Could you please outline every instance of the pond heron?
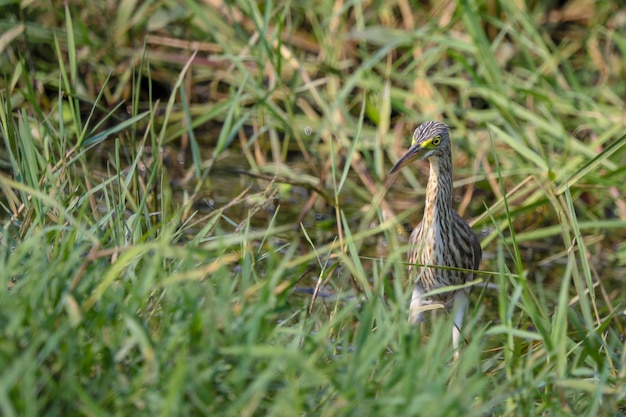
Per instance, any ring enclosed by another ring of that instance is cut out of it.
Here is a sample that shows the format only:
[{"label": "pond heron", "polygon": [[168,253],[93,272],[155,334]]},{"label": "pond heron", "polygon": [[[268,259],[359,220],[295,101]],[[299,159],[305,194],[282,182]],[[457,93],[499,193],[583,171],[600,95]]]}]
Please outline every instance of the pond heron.
[{"label": "pond heron", "polygon": [[423,219],[412,232],[409,242],[410,246],[408,255],[409,269],[409,277],[415,282],[411,300],[409,320],[414,324],[419,323],[425,305],[441,304],[454,315],[454,325],[452,338],[456,359],[458,355],[460,331],[468,301],[468,288],[429,295],[428,293],[443,287],[461,285],[472,280],[475,271],[479,268],[482,252],[478,237],[471,228],[452,207],[452,191],[453,187],[451,149],[448,125],[439,122],[431,121],[422,124],[415,130],[411,147],[390,171],[390,176],[414,160],[430,159],[430,174],[427,186]]}]

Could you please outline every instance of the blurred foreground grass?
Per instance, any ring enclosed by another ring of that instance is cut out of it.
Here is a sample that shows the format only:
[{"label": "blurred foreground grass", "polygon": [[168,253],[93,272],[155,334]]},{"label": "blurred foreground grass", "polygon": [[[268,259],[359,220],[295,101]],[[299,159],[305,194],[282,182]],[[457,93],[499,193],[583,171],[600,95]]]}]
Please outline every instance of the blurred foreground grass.
[{"label": "blurred foreground grass", "polygon": [[[611,2],[571,1],[561,5],[546,2],[450,1],[431,6],[409,2],[189,2],[46,4],[7,2],[0,20],[0,115],[3,143],[0,153],[2,208],[0,239],[0,411],[5,416],[72,415],[307,415],[340,416],[626,415],[625,317],[626,227],[625,185],[626,10]],[[440,313],[419,330],[406,324],[407,298],[404,224],[416,224],[421,214],[425,166],[406,171],[381,201],[375,198],[418,122],[441,119],[452,125],[459,208],[482,232],[485,255],[482,280],[496,286],[474,290],[460,361],[452,362],[449,318]],[[319,289],[318,298],[296,289]]]}]

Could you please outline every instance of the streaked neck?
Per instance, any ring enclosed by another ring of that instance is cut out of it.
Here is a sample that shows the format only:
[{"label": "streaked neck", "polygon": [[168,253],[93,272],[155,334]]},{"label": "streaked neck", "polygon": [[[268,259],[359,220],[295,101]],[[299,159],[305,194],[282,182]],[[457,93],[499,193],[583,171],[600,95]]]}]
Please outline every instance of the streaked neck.
[{"label": "streaked neck", "polygon": [[423,221],[428,224],[432,224],[437,222],[439,215],[445,217],[438,220],[446,222],[451,218],[452,204],[452,166],[450,154],[448,153],[442,157],[430,157],[430,174],[426,192],[426,202]]}]

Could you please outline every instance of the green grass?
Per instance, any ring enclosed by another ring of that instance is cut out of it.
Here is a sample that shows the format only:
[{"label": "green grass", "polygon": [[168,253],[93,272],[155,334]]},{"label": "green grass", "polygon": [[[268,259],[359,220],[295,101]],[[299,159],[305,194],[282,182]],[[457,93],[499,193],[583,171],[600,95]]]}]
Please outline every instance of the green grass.
[{"label": "green grass", "polygon": [[[611,2],[568,2],[563,8],[535,1],[521,9],[518,2],[460,1],[441,6],[412,5],[407,1],[368,3],[235,1],[224,3],[183,1],[58,6],[8,3],[0,20],[0,128],[0,204],[0,414],[4,416],[76,415],[379,416],[626,416],[625,283],[626,264],[625,145],[624,113],[626,34],[622,10]],[[406,224],[418,223],[423,204],[424,166],[406,169],[383,196],[388,170],[401,155],[416,124],[429,119],[443,120],[452,126],[457,205],[480,233],[484,251],[481,280],[496,285],[474,287],[459,360],[453,361],[450,317],[440,312],[418,329],[407,324]],[[301,289],[320,289],[316,297]]]}]

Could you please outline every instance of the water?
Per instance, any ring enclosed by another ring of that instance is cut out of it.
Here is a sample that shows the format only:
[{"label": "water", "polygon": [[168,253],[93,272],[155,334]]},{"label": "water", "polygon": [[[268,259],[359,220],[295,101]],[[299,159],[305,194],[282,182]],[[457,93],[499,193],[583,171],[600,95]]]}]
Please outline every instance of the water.
[{"label": "water", "polygon": [[[277,227],[288,226],[277,238],[282,242],[298,242],[300,254],[311,250],[311,245],[318,247],[337,240],[338,232],[335,207],[313,190],[316,186],[333,199],[332,181],[320,184],[318,169],[314,168],[298,153],[290,153],[284,166],[263,166],[258,172],[251,171],[245,153],[233,147],[218,156],[199,189],[192,208],[205,216],[221,209],[222,215],[218,229],[222,233],[236,233],[249,221],[251,229],[264,230],[272,224]],[[529,284],[541,290],[542,303],[550,309],[554,308],[568,259],[561,237],[557,236],[520,244],[521,258]],[[167,147],[159,155],[169,177],[175,203],[182,204],[186,196],[193,195],[198,184],[191,168],[191,157],[185,158],[184,165],[178,164],[179,156],[173,147]],[[423,208],[423,196],[418,195],[399,176],[385,197],[396,213],[411,210],[403,225],[406,233],[402,234],[400,243],[405,244],[411,228],[419,222]],[[351,172],[339,199],[342,211],[346,217],[351,231],[358,231],[363,215],[371,202],[359,177]],[[616,260],[598,253],[591,253],[594,277],[601,277],[602,285],[596,292],[610,304],[624,288],[625,267],[614,264]],[[359,252],[366,268],[370,268],[375,259],[387,259],[392,250],[383,233],[363,239]],[[481,270],[496,271],[496,255],[499,238],[485,248]],[[469,211],[478,216],[483,204],[491,204],[489,196],[478,184]],[[300,291],[307,292],[315,284],[319,271],[318,261],[312,261],[307,277],[298,283]],[[527,230],[543,222],[535,215],[516,216],[515,226],[517,230]],[[497,292],[487,289],[483,301],[494,314]],[[619,233],[608,231],[605,237],[607,244],[616,246],[620,238]],[[202,161],[210,161],[214,149],[205,145],[202,157]],[[514,273],[514,262],[510,254],[505,251],[505,262]],[[486,223],[482,228],[490,232],[492,226]],[[461,196],[465,190],[457,189],[454,195]],[[323,288],[325,294],[332,294],[332,288]],[[485,275],[484,279],[489,282],[493,277]],[[150,157],[146,157],[146,165],[150,165]],[[198,224],[193,227],[199,230],[203,224]],[[473,290],[474,297],[481,291]],[[576,294],[572,286],[571,297]],[[306,229],[307,239],[302,229]]]}]

